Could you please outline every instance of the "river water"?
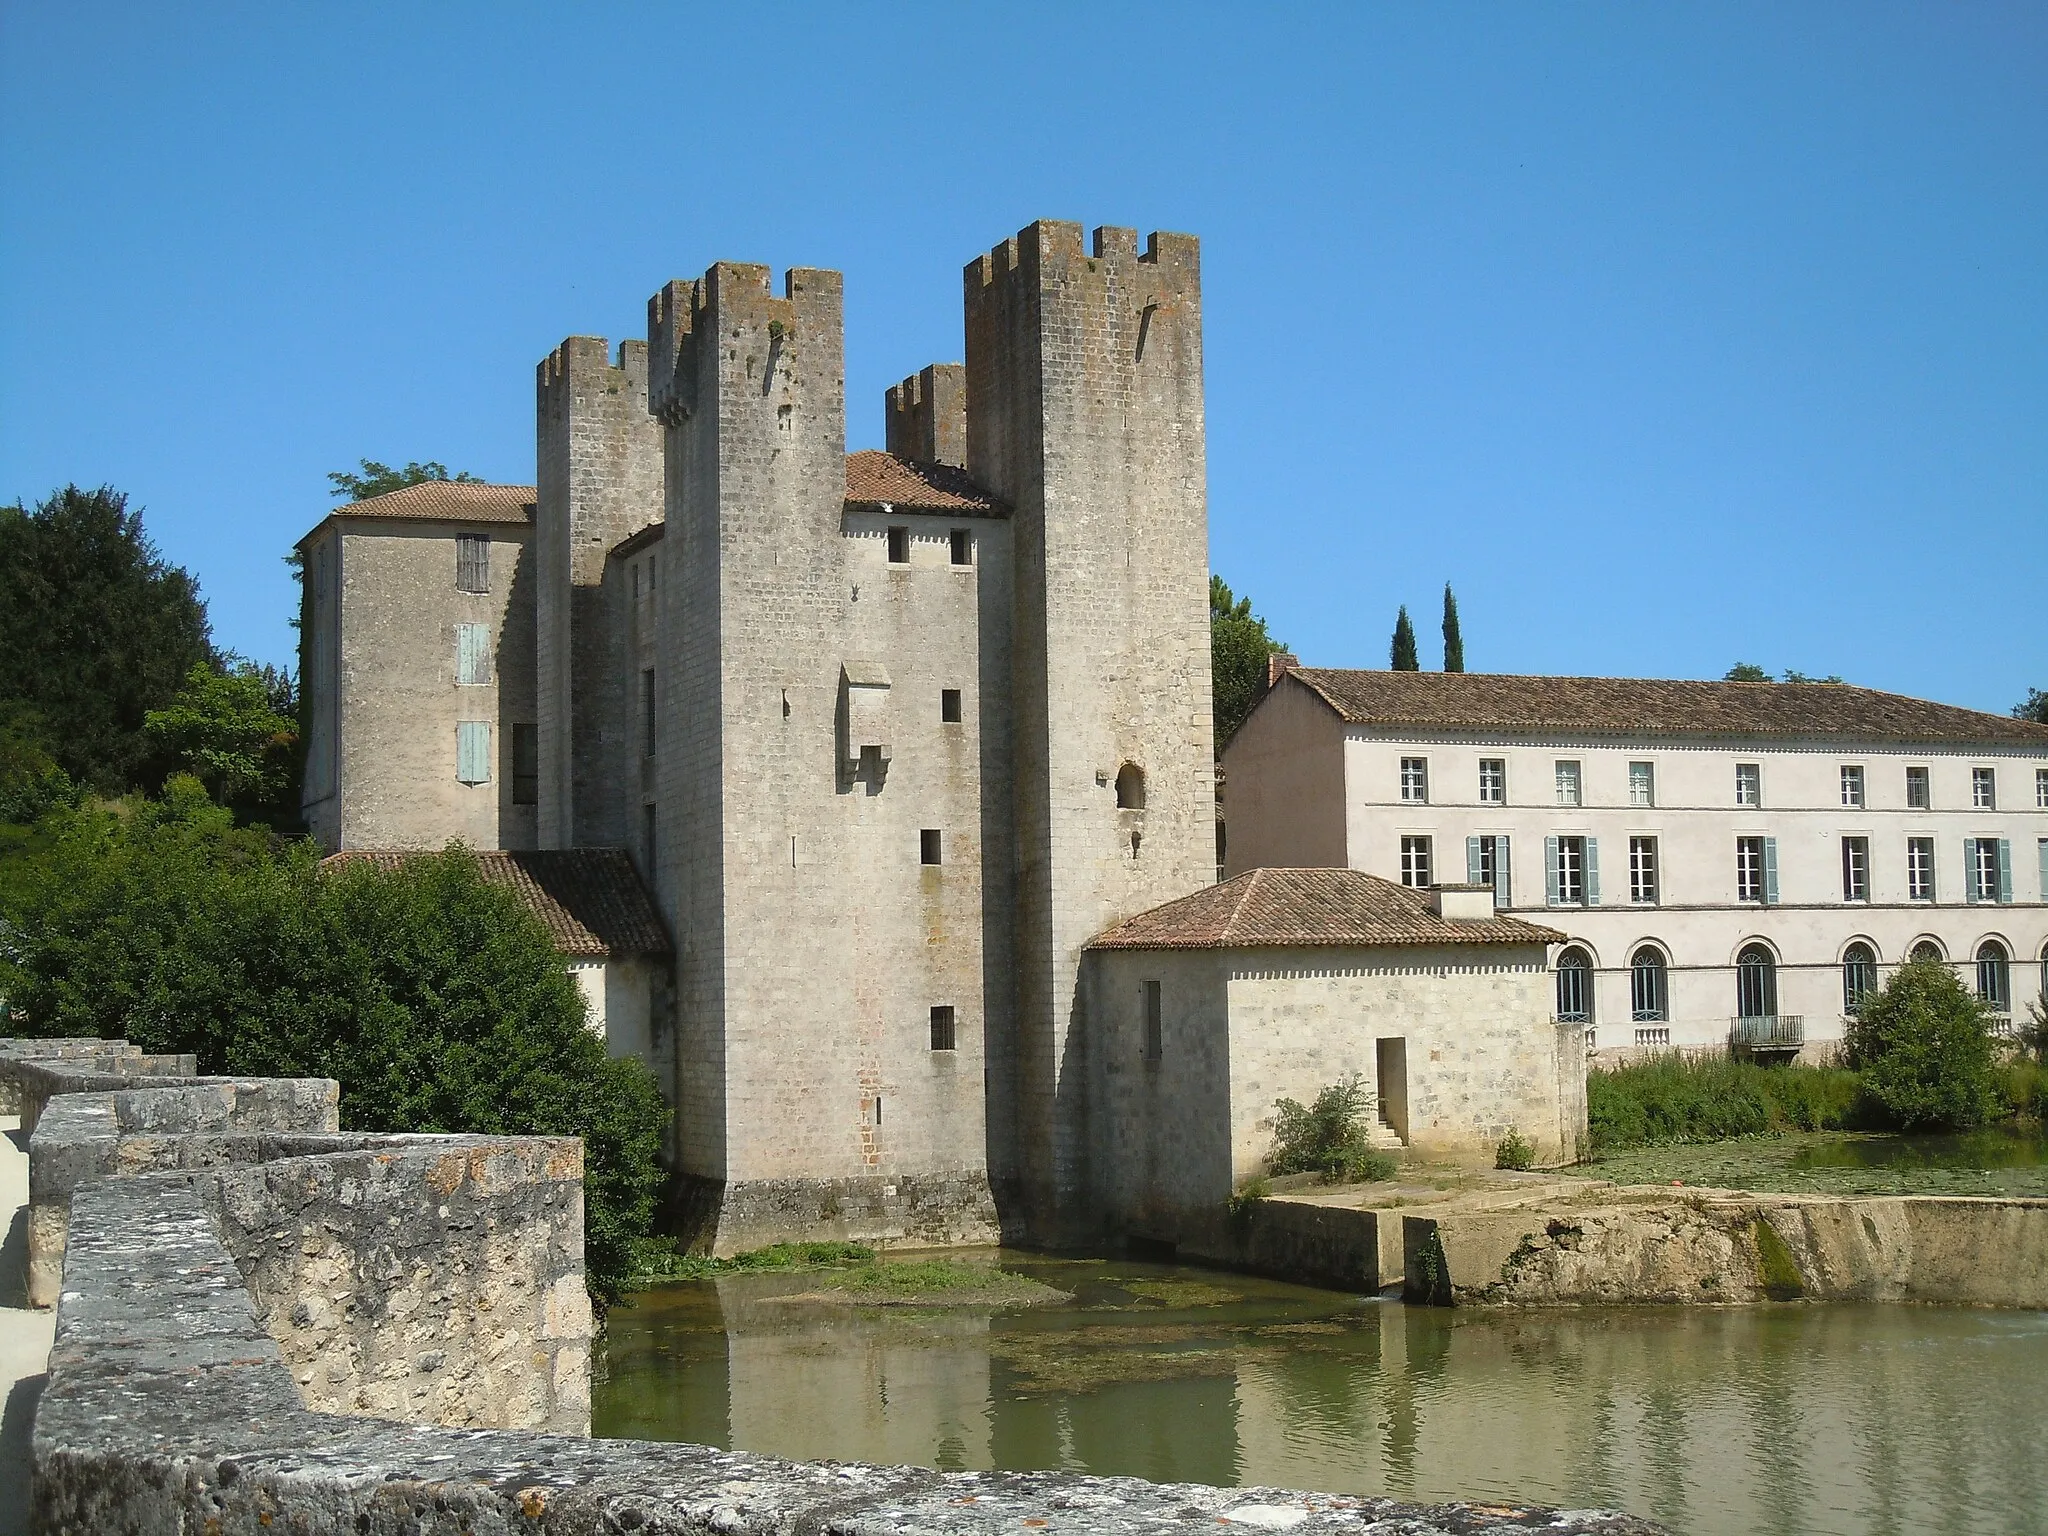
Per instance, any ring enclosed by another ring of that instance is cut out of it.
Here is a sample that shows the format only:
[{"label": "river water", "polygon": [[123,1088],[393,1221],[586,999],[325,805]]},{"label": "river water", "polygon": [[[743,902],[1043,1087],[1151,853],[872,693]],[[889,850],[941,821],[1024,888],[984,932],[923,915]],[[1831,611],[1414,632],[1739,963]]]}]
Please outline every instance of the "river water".
[{"label": "river water", "polygon": [[805,1283],[792,1276],[742,1275],[648,1291],[613,1312],[594,1416],[598,1435],[693,1441],[789,1456],[967,1468],[1060,1469],[1220,1484],[1265,1484],[1436,1501],[1459,1498],[1620,1507],[1660,1520],[1681,1536],[1765,1533],[2048,1533],[2048,1314],[1917,1306],[1566,1309],[1504,1313],[1423,1308],[1190,1268],[1004,1254],[1002,1266],[1074,1294],[1069,1304],[1038,1308],[924,1310],[776,1302]]}]

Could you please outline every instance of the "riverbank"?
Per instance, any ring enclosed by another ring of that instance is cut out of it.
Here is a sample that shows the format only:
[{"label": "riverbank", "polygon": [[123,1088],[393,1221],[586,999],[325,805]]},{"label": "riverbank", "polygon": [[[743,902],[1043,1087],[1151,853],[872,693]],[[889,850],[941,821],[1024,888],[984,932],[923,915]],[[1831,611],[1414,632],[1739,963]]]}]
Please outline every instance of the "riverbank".
[{"label": "riverbank", "polygon": [[2002,1198],[2048,1198],[2048,1145],[2037,1121],[2029,1127],[2003,1125],[1961,1135],[1912,1137],[1836,1132],[1800,1133],[1691,1144],[1629,1147],[1605,1152],[1573,1171],[1621,1185],[1683,1185],[1766,1192],[1863,1196],[1944,1195]]}]

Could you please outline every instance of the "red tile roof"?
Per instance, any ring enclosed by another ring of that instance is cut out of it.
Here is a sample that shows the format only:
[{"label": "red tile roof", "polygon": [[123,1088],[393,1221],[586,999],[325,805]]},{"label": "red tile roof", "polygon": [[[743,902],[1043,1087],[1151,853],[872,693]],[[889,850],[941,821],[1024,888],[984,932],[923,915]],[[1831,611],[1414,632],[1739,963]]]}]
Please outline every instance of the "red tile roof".
[{"label": "red tile roof", "polygon": [[331,515],[358,518],[392,518],[490,523],[532,523],[537,497],[535,486],[440,480],[428,480],[334,509]]},{"label": "red tile roof", "polygon": [[946,465],[920,462],[879,451],[849,453],[846,459],[846,503],[863,506],[888,505],[912,512],[925,511],[984,516],[1003,516],[1006,510],[1001,503],[973,483],[963,470]]},{"label": "red tile roof", "polygon": [[1427,894],[1354,869],[1258,869],[1133,917],[1095,938],[1090,949],[1174,949],[1260,947],[1369,947],[1461,944],[1536,945],[1564,942],[1564,933],[1509,916],[1457,921],[1432,912]]},{"label": "red tile roof", "polygon": [[1821,738],[1870,742],[1942,743],[2031,746],[2048,753],[2048,726],[1844,684],[1742,682],[1563,677],[1295,668],[1284,674],[1317,693],[1346,723],[1398,728],[1640,736]]},{"label": "red tile roof", "polygon": [[[581,848],[564,850],[480,851],[474,853],[485,881],[510,889],[547,927],[561,953],[576,957],[667,955],[672,947],[659,913],[623,848]],[[330,856],[323,864],[367,863],[387,871],[421,854],[415,850],[350,850]]]}]

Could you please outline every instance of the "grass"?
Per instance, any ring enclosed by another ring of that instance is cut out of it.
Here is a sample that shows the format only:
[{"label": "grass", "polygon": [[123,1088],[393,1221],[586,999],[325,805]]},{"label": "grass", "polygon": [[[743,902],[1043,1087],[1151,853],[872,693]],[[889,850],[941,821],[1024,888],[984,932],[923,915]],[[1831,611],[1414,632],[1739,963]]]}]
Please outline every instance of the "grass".
[{"label": "grass", "polygon": [[1596,1153],[1627,1146],[1701,1142],[1803,1131],[1875,1128],[1875,1118],[1866,1104],[1860,1075],[1847,1069],[1786,1066],[1768,1067],[1728,1058],[1671,1055],[1615,1069],[1593,1068],[1586,1079],[1591,1146]]},{"label": "grass", "polygon": [[[1993,1130],[1968,1138],[1909,1138],[1838,1133],[1800,1133],[1699,1144],[1668,1144],[1609,1150],[1581,1169],[1584,1173],[1623,1184],[1671,1184],[1752,1191],[1856,1196],[1913,1194],[2048,1198],[2048,1162],[2018,1160],[2027,1155],[2048,1156],[2039,1142],[2007,1130]],[[1957,1162],[1998,1163],[1999,1144],[2020,1156],[2003,1166],[1951,1166]],[[1917,1161],[1912,1154],[1921,1147],[1934,1147],[1934,1153]],[[1972,1145],[1991,1155],[1965,1156]],[[1961,1149],[1953,1156],[1940,1155],[1952,1147]]]},{"label": "grass", "polygon": [[876,1265],[877,1251],[866,1245],[848,1242],[810,1242],[777,1244],[724,1258],[679,1253],[673,1239],[653,1238],[636,1243],[631,1283],[637,1286],[716,1277],[722,1274],[839,1269]]}]

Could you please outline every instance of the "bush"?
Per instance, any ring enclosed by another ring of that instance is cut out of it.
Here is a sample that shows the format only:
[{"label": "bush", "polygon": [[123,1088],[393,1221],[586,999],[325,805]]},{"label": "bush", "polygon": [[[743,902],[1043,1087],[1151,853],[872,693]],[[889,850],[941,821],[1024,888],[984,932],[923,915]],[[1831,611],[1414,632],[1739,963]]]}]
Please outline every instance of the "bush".
[{"label": "bush", "polygon": [[647,1233],[663,1179],[656,1157],[667,1116],[650,1073],[637,1061],[611,1059],[586,1024],[583,998],[542,924],[508,891],[485,883],[473,857],[459,848],[410,860],[394,872],[359,864],[322,874],[313,847],[235,826],[195,779],[173,779],[162,802],[65,812],[46,820],[47,844],[10,869],[0,920],[0,986],[26,1035],[125,1036],[150,1052],[194,1052],[205,1072],[336,1078],[344,1127],[366,1131],[579,1135],[585,1143],[586,1262],[591,1292],[601,1304],[615,1297],[631,1267],[632,1240]]},{"label": "bush", "polygon": [[1850,1063],[1861,1071],[1866,1090],[1900,1129],[1936,1128],[1962,1130],[1982,1125],[1996,1111],[1998,1100],[1989,1009],[1969,992],[1948,966],[1931,960],[1903,964],[1851,1022],[1846,1042]]},{"label": "bush", "polygon": [[1867,1120],[1859,1074],[1844,1069],[1791,1066],[1768,1067],[1723,1057],[1695,1057],[1672,1054],[1614,1069],[1595,1068],[1587,1074],[1589,1138],[1593,1151],[1634,1145],[1705,1141],[1797,1131],[1849,1128]]},{"label": "bush", "polygon": [[1516,1128],[1510,1127],[1496,1148],[1496,1169],[1516,1171],[1528,1171],[1534,1167],[1537,1148],[1534,1142],[1522,1136]]},{"label": "bush", "polygon": [[1275,1148],[1268,1164],[1273,1175],[1316,1171],[1331,1180],[1377,1181],[1391,1177],[1397,1166],[1391,1157],[1372,1148],[1367,1138],[1365,1120],[1367,1096],[1362,1074],[1355,1073],[1322,1089],[1311,1107],[1289,1099],[1276,1100]]}]

